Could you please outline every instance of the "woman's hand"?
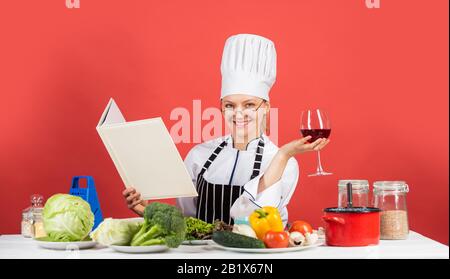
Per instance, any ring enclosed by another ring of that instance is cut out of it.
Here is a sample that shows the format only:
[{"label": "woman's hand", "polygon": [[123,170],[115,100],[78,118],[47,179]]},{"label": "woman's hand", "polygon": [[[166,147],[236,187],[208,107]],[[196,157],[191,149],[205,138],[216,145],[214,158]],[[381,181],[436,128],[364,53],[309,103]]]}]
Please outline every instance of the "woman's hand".
[{"label": "woman's hand", "polygon": [[134,188],[130,187],[130,188],[125,189],[122,193],[126,201],[128,208],[135,212],[137,214],[141,216],[143,216],[144,210],[147,205],[147,202],[142,199],[141,198],[141,194],[134,189]]},{"label": "woman's hand", "polygon": [[312,138],[311,136],[307,136],[307,137],[292,141],[282,146],[279,151],[280,152],[284,155],[289,158],[302,153],[312,151],[318,151],[324,148],[330,141],[329,139],[324,138],[320,138],[318,139],[312,143],[308,143],[307,141]]},{"label": "woman's hand", "polygon": [[329,143],[328,139],[321,138],[312,143],[306,143],[312,136],[308,136],[301,139],[295,140],[282,146],[274,157],[263,175],[260,180],[258,186],[258,193],[263,191],[281,179],[281,177],[290,158],[298,154],[310,151],[316,151],[320,150],[324,147]]}]

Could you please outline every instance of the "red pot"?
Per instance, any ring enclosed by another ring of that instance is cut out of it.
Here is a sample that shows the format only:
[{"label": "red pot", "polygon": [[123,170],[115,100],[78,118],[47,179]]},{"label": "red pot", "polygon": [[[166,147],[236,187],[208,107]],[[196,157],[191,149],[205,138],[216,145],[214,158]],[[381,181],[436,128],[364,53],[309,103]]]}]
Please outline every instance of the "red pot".
[{"label": "red pot", "polygon": [[380,209],[371,207],[349,207],[347,208],[326,208],[324,211],[324,216],[321,218],[326,222],[325,229],[326,244],[330,246],[361,246],[376,245],[379,243],[380,235]]}]

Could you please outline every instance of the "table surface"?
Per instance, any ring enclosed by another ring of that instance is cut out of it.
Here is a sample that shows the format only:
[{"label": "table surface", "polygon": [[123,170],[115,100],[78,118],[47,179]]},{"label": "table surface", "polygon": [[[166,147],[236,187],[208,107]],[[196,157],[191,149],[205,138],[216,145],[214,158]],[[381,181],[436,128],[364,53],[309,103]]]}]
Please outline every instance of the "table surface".
[{"label": "table surface", "polygon": [[35,240],[17,235],[0,235],[0,258],[37,258],[41,259],[46,258],[69,259],[73,258],[106,259],[138,258],[157,259],[246,259],[299,259],[354,258],[367,259],[390,258],[438,258],[449,259],[449,247],[417,233],[411,231],[407,240],[381,240],[379,245],[375,246],[361,247],[341,247],[321,246],[294,252],[257,254],[255,253],[240,253],[219,249],[211,245],[198,245],[194,246],[186,245],[182,245],[175,249],[171,249],[165,252],[144,254],[128,254],[116,252],[110,248],[97,246],[94,248],[76,251],[66,251],[50,250],[42,248],[37,245]]}]

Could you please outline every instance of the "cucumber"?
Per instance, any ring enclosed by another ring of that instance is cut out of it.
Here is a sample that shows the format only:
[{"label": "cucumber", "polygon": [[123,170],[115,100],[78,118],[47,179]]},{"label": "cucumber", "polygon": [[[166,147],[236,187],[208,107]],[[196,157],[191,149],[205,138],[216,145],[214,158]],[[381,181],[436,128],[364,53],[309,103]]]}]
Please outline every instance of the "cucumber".
[{"label": "cucumber", "polygon": [[215,242],[223,246],[229,247],[240,248],[266,248],[264,244],[261,240],[255,238],[242,235],[228,231],[218,231],[214,232],[213,231],[212,240]]}]

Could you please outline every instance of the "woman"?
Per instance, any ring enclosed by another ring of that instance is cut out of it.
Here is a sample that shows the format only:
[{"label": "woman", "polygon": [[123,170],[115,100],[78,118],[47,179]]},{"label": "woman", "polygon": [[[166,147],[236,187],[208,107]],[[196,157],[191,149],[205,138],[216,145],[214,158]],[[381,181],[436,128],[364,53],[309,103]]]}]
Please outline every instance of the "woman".
[{"label": "woman", "polygon": [[[309,151],[322,149],[330,141],[326,139],[319,139],[312,143],[306,142],[312,137],[307,137],[295,140],[279,148],[264,134],[266,118],[270,108],[269,93],[276,77],[276,52],[273,42],[261,36],[248,34],[241,34],[229,37],[226,41],[222,58],[221,71],[222,75],[221,106],[225,122],[232,134],[196,145],[188,154],[185,160],[185,164],[197,189],[198,197],[177,199],[177,204],[186,216],[194,216],[210,223],[217,219],[232,224],[235,217],[247,216],[254,210],[263,206],[278,207],[285,226],[288,219],[287,206],[298,182],[299,170],[295,155]],[[132,188],[128,188],[123,193],[129,208],[141,216],[147,203],[141,199],[140,194]]]}]

